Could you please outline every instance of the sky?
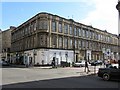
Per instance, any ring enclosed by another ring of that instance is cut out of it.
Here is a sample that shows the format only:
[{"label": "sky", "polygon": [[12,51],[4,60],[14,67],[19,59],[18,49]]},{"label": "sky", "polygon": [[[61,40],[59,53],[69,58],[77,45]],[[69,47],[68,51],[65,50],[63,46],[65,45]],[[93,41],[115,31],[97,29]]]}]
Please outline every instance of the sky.
[{"label": "sky", "polygon": [[6,30],[7,29],[11,26],[18,26],[32,17],[38,13],[43,12],[45,12],[58,15],[65,18],[69,19],[73,19],[77,22],[84,23],[82,24],[88,25],[92,25],[92,26],[101,30],[106,30],[111,33],[114,34],[118,34],[118,12],[116,8],[116,7],[118,0],[70,0],[33,0],[35,1],[31,0],[2,0],[0,4],[1,7],[0,8],[2,10],[0,10],[2,14],[0,16],[1,25],[0,29],[2,30]]}]

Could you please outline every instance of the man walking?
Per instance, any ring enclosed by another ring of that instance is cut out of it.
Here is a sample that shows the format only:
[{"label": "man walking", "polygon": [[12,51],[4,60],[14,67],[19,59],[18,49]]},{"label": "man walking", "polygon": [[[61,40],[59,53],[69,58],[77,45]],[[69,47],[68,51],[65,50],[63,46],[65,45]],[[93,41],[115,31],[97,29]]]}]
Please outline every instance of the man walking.
[{"label": "man walking", "polygon": [[88,65],[88,63],[86,59],[85,62],[85,69],[84,71],[85,73],[87,68],[87,73],[90,72]]}]

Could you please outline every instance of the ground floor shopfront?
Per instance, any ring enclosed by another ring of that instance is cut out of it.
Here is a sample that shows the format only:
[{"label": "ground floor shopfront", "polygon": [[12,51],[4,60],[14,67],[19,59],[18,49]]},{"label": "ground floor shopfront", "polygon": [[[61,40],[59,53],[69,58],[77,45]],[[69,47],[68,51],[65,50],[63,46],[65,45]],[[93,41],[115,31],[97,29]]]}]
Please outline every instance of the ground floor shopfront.
[{"label": "ground floor shopfront", "polygon": [[29,50],[21,52],[17,52],[13,53],[10,54],[10,63],[15,64],[21,64],[36,65],[50,65],[52,62],[53,58],[55,58],[56,65],[61,65],[61,62],[66,62],[72,64],[73,62],[77,62],[81,60],[89,60],[87,61],[96,60],[111,59],[117,59],[118,55],[118,53],[111,53],[111,55],[109,56],[105,54],[107,53],[102,54],[104,53],[101,51],[84,50],[68,50],[52,49],[32,49],[34,50]]},{"label": "ground floor shopfront", "polygon": [[40,65],[50,65],[52,62],[53,58],[55,58],[56,64],[56,65],[60,65],[61,61],[70,63],[71,65],[73,61],[74,63],[74,54],[73,50],[64,50],[50,49],[33,49],[35,50],[30,50],[22,52],[18,52],[14,53],[11,54],[11,63],[24,64]]},{"label": "ground floor shopfront", "polygon": [[75,52],[75,60],[76,62],[80,60],[86,60],[90,61],[93,60],[103,60],[103,55],[101,51],[97,51],[87,50],[79,50],[79,52],[78,50],[76,54]]}]

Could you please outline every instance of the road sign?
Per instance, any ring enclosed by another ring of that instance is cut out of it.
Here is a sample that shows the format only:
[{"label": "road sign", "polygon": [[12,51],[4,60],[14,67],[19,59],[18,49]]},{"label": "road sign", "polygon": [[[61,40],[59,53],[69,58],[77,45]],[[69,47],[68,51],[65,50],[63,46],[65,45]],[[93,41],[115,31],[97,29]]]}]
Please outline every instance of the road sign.
[{"label": "road sign", "polygon": [[106,55],[109,56],[111,55],[111,50],[109,49],[106,50]]}]

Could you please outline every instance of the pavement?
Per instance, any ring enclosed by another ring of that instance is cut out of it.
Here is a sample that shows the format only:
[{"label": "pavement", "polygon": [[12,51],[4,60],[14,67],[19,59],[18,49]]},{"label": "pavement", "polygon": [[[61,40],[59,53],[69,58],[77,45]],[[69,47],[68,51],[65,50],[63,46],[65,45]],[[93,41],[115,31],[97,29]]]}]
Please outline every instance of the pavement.
[{"label": "pavement", "polygon": [[[97,74],[97,73],[99,69],[100,68],[105,67],[103,65],[101,66],[89,66],[89,68],[90,72],[84,72],[85,68],[86,67],[71,67],[73,66],[69,67],[62,67],[52,68],[52,66],[38,66],[32,67],[34,66],[28,67],[28,68],[37,69],[62,69],[75,70],[76,69],[77,71],[77,69],[81,72],[77,72],[80,73],[81,76],[86,75],[93,75]],[[26,65],[10,65],[10,67],[21,68],[27,68],[27,67],[24,66]]]},{"label": "pavement", "polygon": [[116,82],[111,81],[111,82],[104,81],[100,78],[97,75],[97,70],[103,66],[99,66],[93,67],[95,66],[89,66],[90,72],[84,72],[85,67],[64,67],[53,68],[49,66],[45,67],[31,67],[27,68],[23,67],[24,68],[19,68],[20,66],[18,67],[13,66],[9,67],[6,67],[2,68],[2,84],[1,84],[3,87],[4,88],[93,88],[97,87],[96,88],[100,87],[105,88],[118,87],[118,83]]},{"label": "pavement", "polygon": [[3,85],[7,84],[18,83],[23,82],[27,82],[39,80],[48,80],[60,78],[76,77],[83,76],[96,76],[97,74],[98,69],[102,66],[95,66],[97,67],[91,66],[89,66],[89,68],[90,72],[86,73],[88,72],[84,72],[85,67],[64,67],[52,68],[51,66],[37,67],[32,67],[26,68],[25,66],[17,65],[18,66],[12,65],[14,66],[4,67],[2,69],[2,83]]}]

